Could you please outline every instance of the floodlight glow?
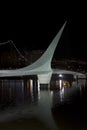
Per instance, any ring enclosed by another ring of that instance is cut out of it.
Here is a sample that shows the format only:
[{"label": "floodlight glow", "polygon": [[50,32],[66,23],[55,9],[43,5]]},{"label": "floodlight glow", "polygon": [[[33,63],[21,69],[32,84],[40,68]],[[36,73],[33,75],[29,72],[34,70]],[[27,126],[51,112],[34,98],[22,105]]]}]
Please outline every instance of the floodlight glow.
[{"label": "floodlight glow", "polygon": [[59,74],[59,77],[63,77],[63,75],[61,74]]},{"label": "floodlight glow", "polygon": [[61,91],[62,85],[62,80],[59,80],[59,85]]}]

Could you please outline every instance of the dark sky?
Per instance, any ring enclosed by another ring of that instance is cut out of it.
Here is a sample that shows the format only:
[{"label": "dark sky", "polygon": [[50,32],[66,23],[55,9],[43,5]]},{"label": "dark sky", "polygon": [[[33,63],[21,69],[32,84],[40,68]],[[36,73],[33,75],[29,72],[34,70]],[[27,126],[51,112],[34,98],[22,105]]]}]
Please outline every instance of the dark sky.
[{"label": "dark sky", "polygon": [[87,28],[86,11],[87,13],[85,6],[81,3],[66,3],[58,1],[56,2],[46,2],[40,1],[42,2],[36,2],[32,1],[32,3],[28,3],[20,2],[22,3],[13,2],[8,5],[5,5],[8,3],[3,3],[0,13],[1,11],[0,18],[0,42],[4,42],[10,40],[12,40],[19,49],[22,48],[22,49],[26,48],[31,50],[34,49],[43,49],[45,50],[48,46],[58,31],[67,19],[67,23],[64,31],[58,46],[55,52],[55,56],[58,57],[64,57],[62,58],[69,57],[86,59],[87,57],[86,45],[87,43],[86,34]]}]

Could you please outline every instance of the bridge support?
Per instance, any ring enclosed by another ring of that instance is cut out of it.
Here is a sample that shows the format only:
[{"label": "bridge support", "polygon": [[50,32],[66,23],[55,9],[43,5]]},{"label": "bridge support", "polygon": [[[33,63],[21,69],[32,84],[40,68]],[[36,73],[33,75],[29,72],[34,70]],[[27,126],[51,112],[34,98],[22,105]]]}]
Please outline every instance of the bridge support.
[{"label": "bridge support", "polygon": [[[50,80],[51,80],[52,72],[50,72],[46,74],[39,74],[37,75],[38,77],[39,82],[42,87],[45,85],[45,86],[49,86]],[[43,84],[44,84],[44,85],[43,86]]]}]

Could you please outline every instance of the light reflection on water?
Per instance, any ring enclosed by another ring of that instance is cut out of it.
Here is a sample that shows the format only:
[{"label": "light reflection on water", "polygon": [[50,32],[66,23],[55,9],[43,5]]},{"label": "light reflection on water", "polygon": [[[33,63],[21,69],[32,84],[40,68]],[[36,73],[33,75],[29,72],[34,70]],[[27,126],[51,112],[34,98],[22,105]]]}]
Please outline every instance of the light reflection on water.
[{"label": "light reflection on water", "polygon": [[[43,122],[47,125],[52,129],[53,128],[57,129],[54,125],[56,126],[56,123],[59,129],[61,130],[69,129],[71,130],[71,126],[65,125],[69,123],[68,122],[68,118],[67,121],[64,121],[66,116],[65,113],[67,113],[67,116],[71,116],[73,115],[68,115],[69,111],[71,114],[73,110],[74,114],[76,114],[77,110],[77,109],[74,108],[78,106],[75,104],[82,105],[86,108],[87,106],[84,104],[87,103],[87,91],[86,87],[87,87],[85,79],[81,80],[81,79],[77,81],[73,80],[65,79],[67,80],[61,79],[55,80],[50,83],[50,89],[48,90],[40,90],[40,86],[38,80],[32,79],[27,79],[29,78],[26,79],[0,79],[0,122],[8,120],[17,119],[22,117],[26,118],[30,118],[34,117],[37,118]],[[71,110],[66,111],[67,107],[71,109]],[[83,112],[82,106],[81,109],[82,111],[79,110],[80,113]],[[73,125],[73,121],[71,123],[70,121],[71,125]],[[66,126],[66,128],[62,128],[64,127],[62,125]],[[9,113],[9,116],[7,116],[7,113]],[[71,119],[74,120],[74,117]],[[81,128],[82,127],[78,128],[81,129]],[[86,120],[85,121],[87,124]],[[49,123],[48,121],[49,119]]]},{"label": "light reflection on water", "polygon": [[[38,92],[37,81],[35,81],[31,79],[25,80],[27,79],[18,79],[20,80],[16,79],[12,80],[13,79],[9,80],[11,79],[6,80],[2,79],[4,80],[0,80],[0,103],[1,105],[6,103],[10,103],[14,102],[16,105],[17,103],[20,104],[24,102],[26,102],[26,100],[31,101],[29,102],[34,102],[34,100],[37,100],[38,96],[37,97]],[[33,85],[34,83],[34,87]]]}]

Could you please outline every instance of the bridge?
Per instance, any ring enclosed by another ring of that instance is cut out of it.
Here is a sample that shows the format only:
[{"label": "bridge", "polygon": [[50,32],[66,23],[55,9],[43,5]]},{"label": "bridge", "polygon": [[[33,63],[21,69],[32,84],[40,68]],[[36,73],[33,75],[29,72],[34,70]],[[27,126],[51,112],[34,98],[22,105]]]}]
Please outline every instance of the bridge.
[{"label": "bridge", "polygon": [[50,82],[50,78],[51,80],[52,73],[65,74],[73,74],[75,76],[80,76],[84,77],[85,75],[81,73],[70,71],[63,70],[57,69],[55,72],[55,70],[51,68],[51,63],[53,56],[55,50],[57,45],[58,44],[64,29],[66,24],[66,22],[65,22],[54,38],[51,43],[48,47],[47,49],[41,57],[36,61],[30,65],[29,65],[25,67],[13,70],[0,70],[0,77],[14,77],[14,76],[16,77],[21,76],[36,75],[37,75],[38,79],[40,84],[49,84]]}]

